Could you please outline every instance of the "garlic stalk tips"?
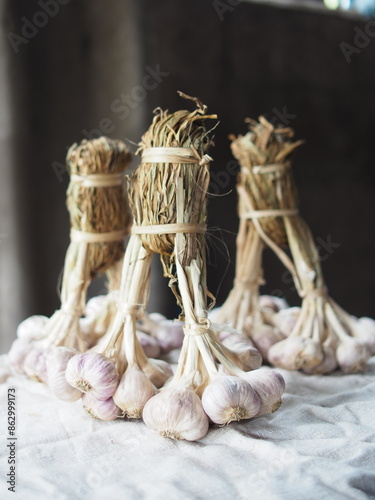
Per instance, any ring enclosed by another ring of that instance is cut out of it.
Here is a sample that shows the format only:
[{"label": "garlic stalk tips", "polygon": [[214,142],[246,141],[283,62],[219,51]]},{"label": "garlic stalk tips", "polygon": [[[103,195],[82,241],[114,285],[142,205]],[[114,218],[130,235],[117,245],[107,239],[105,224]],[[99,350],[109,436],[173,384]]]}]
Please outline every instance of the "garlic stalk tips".
[{"label": "garlic stalk tips", "polygon": [[148,400],[155,394],[156,390],[155,386],[150,381],[148,378],[136,364],[128,367],[126,371],[123,375],[117,388],[113,396],[113,399],[117,405],[123,412],[125,417],[137,419],[141,418],[143,409]]},{"label": "garlic stalk tips", "polygon": [[258,413],[260,406],[260,399],[258,395],[246,381],[234,376],[218,375],[207,387],[204,391],[202,397],[202,404],[206,413],[214,423],[223,425],[231,422],[254,417]]},{"label": "garlic stalk tips", "polygon": [[98,400],[105,400],[112,397],[117,388],[119,381],[119,377],[114,363],[104,356],[100,354],[92,352],[75,355],[68,361],[66,371],[66,379],[70,385],[85,393],[89,393]]},{"label": "garlic stalk tips", "polygon": [[143,419],[146,425],[156,431],[164,437],[180,440],[196,441],[204,437],[208,431],[209,425],[208,417],[203,410],[201,400],[191,388],[180,386],[172,386],[163,388],[160,393],[151,398],[146,404],[143,411]]}]

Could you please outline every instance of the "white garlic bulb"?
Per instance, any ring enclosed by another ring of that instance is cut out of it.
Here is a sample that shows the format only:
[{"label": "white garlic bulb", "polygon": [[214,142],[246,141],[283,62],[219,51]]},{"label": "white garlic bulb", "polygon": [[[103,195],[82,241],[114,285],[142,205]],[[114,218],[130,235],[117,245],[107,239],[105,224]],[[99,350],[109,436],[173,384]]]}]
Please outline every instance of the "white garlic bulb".
[{"label": "white garlic bulb", "polygon": [[308,374],[328,374],[332,372],[337,369],[338,365],[336,358],[336,351],[332,346],[323,344],[322,349],[324,357],[321,363],[311,368],[303,368],[303,371]]},{"label": "white garlic bulb", "polygon": [[355,320],[355,325],[353,329],[353,334],[367,346],[371,354],[375,354],[375,321],[371,318],[366,317],[362,317]]},{"label": "white garlic bulb", "polygon": [[148,314],[149,319],[153,321],[158,323],[159,322],[168,319],[162,314],[157,312],[153,312]]},{"label": "white garlic bulb", "polygon": [[260,406],[260,398],[248,382],[238,377],[219,374],[205,389],[202,396],[202,404],[205,412],[214,423],[223,425],[231,422],[254,417],[258,413]]},{"label": "white garlic bulb", "polygon": [[137,331],[136,334],[140,344],[141,345],[143,350],[147,357],[152,358],[156,358],[160,355],[161,351],[161,348],[158,342],[155,338],[148,334],[141,331]]},{"label": "white garlic bulb", "polygon": [[25,375],[24,367],[23,367],[25,359],[27,355],[33,347],[32,343],[26,340],[20,339],[22,338],[18,338],[14,340],[8,353],[8,360],[14,372],[20,375]]},{"label": "white garlic bulb", "polygon": [[275,412],[278,409],[282,402],[281,397],[285,389],[285,381],[281,374],[275,370],[267,367],[261,367],[259,369],[245,373],[242,378],[248,382],[258,395],[260,399],[260,406],[256,417]]},{"label": "white garlic bulb", "polygon": [[174,349],[180,348],[182,345],[184,337],[183,326],[182,322],[177,322],[169,320],[161,320],[158,324],[154,330],[153,330],[152,334],[157,340],[163,352],[163,353],[167,353]]},{"label": "white garlic bulb", "polygon": [[251,338],[256,348],[260,353],[264,360],[268,360],[268,353],[270,349],[275,343],[279,342],[285,338],[277,328],[268,325],[260,324],[253,327],[251,331]]},{"label": "white garlic bulb", "polygon": [[224,346],[231,350],[235,355],[235,361],[238,366],[242,369],[246,371],[256,369],[260,367],[262,363],[262,357],[258,350],[254,346],[250,339],[246,337],[235,334],[232,334],[224,338],[222,342]]},{"label": "white garlic bulb", "polygon": [[322,362],[324,358],[323,352],[320,343],[312,339],[298,336],[299,337],[289,337],[273,345],[268,352],[268,359],[270,363],[281,368],[292,370],[297,370],[303,368],[313,368]]},{"label": "white garlic bulb", "polygon": [[44,349],[33,347],[26,356],[24,360],[23,368],[28,377],[38,382],[47,383],[47,379],[46,358],[47,353]]},{"label": "white garlic bulb", "polygon": [[274,296],[268,295],[261,295],[259,298],[259,305],[261,308],[265,308],[273,310],[276,313],[281,310],[288,308],[288,304],[286,300],[282,298]]},{"label": "white garlic bulb", "polygon": [[192,388],[174,385],[162,389],[160,393],[151,398],[146,404],[143,411],[143,419],[146,425],[156,431],[164,437],[180,440],[196,441],[204,437],[208,431],[209,425],[209,420],[202,407],[202,402]]},{"label": "white garlic bulb", "polygon": [[62,400],[72,402],[77,400],[82,397],[82,392],[79,390],[71,386],[66,380],[65,373],[68,361],[77,354],[77,350],[62,346],[55,347],[52,347],[48,352],[46,358],[46,362],[48,385],[55,396]]},{"label": "white garlic bulb", "polygon": [[365,344],[358,339],[348,336],[340,338],[340,343],[336,351],[336,356],[338,364],[344,373],[356,373],[362,371],[365,367],[370,356],[370,354]]},{"label": "white garlic bulb", "polygon": [[166,361],[157,359],[148,359],[147,363],[146,363],[141,367],[146,376],[147,376],[156,388],[161,388],[165,383],[173,374],[172,368]]},{"label": "white garlic bulb", "polygon": [[87,352],[72,357],[68,362],[66,370],[66,379],[71,386],[76,388],[85,393],[89,393],[98,400],[105,400],[112,397],[117,388],[119,381],[119,377],[115,366],[113,362],[104,356],[100,354],[92,352]]},{"label": "white garlic bulb", "polygon": [[114,420],[121,415],[121,410],[117,406],[114,401],[112,397],[105,400],[99,400],[90,394],[83,394],[82,399],[83,407],[87,414],[93,418],[105,421],[109,421]]},{"label": "white garlic bulb", "polygon": [[108,301],[108,295],[99,295],[91,298],[87,301],[85,308],[85,317],[89,318],[97,316],[101,311],[104,307],[105,308]]},{"label": "white garlic bulb", "polygon": [[45,327],[49,319],[48,317],[41,315],[34,315],[29,317],[20,323],[17,328],[17,336],[18,338],[26,341],[31,340],[39,340],[43,339],[46,335],[46,329]]},{"label": "white garlic bulb", "polygon": [[121,410],[123,410],[124,416],[137,419],[141,418],[143,409],[149,399],[154,396],[156,389],[154,385],[137,365],[133,365],[128,367],[126,371],[123,375],[117,388],[113,396],[114,401]]},{"label": "white garlic bulb", "polygon": [[293,329],[301,312],[301,307],[291,307],[286,309],[281,309],[278,313],[274,315],[273,319],[273,323],[280,331],[283,335],[285,337],[289,336]]}]

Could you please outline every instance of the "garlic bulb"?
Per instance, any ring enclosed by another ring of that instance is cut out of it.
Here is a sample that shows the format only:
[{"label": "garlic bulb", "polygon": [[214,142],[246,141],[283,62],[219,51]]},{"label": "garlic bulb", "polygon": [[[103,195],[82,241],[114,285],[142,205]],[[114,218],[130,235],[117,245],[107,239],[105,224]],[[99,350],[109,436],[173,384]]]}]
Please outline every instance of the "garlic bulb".
[{"label": "garlic bulb", "polygon": [[108,301],[108,295],[100,295],[90,298],[87,302],[85,308],[85,316],[88,318],[94,317],[98,315],[105,306]]},{"label": "garlic bulb", "polygon": [[273,310],[276,313],[281,310],[287,309],[288,308],[288,304],[285,299],[279,297],[268,295],[263,295],[259,296],[259,305],[261,308],[265,308]]},{"label": "garlic bulb", "polygon": [[258,369],[244,374],[242,378],[248,382],[258,395],[260,399],[260,406],[256,416],[260,416],[274,412],[278,409],[282,402],[281,397],[285,389],[285,381],[280,373],[267,367],[262,367]]},{"label": "garlic bulb", "polygon": [[172,368],[166,361],[157,359],[148,359],[147,363],[141,366],[143,372],[150,380],[156,388],[161,388],[165,383],[173,374]]},{"label": "garlic bulb", "polygon": [[124,411],[124,416],[137,419],[141,418],[143,409],[149,399],[154,396],[156,389],[155,387],[148,378],[136,364],[128,367],[126,371],[123,375],[117,388],[113,396],[113,399],[119,408]]},{"label": "garlic bulb", "polygon": [[340,343],[337,349],[336,354],[337,361],[341,369],[345,373],[356,373],[362,371],[365,367],[370,356],[370,354],[366,346],[358,339],[348,336],[340,339]]},{"label": "garlic bulb", "polygon": [[143,411],[143,419],[146,425],[156,431],[164,437],[180,440],[196,441],[204,437],[208,431],[209,425],[209,421],[207,416],[203,410],[201,401],[192,388],[180,386],[171,386],[162,389],[160,393],[151,398],[146,404]]},{"label": "garlic bulb", "polygon": [[353,329],[353,334],[367,346],[371,354],[375,354],[375,322],[373,319],[366,317],[362,317],[355,320],[356,321],[355,325]]},{"label": "garlic bulb", "polygon": [[275,324],[282,334],[286,337],[291,333],[296,323],[301,311],[301,307],[291,307],[286,309],[281,309],[278,313],[274,315],[273,320],[273,324]]},{"label": "garlic bulb", "polygon": [[159,323],[159,322],[168,319],[165,316],[160,313],[156,312],[155,312],[147,314],[149,318],[150,319],[155,322]]},{"label": "garlic bulb", "polygon": [[184,337],[183,326],[182,322],[177,322],[169,320],[163,320],[158,323],[157,327],[153,330],[152,334],[157,340],[163,352],[167,353],[174,349],[181,348]]},{"label": "garlic bulb", "polygon": [[112,397],[105,400],[100,400],[96,399],[93,395],[89,394],[83,394],[82,399],[83,407],[87,414],[96,419],[107,421],[115,420],[121,413],[120,409],[116,405]]},{"label": "garlic bulb", "polygon": [[8,359],[11,366],[14,371],[15,372],[20,375],[24,375],[25,373],[23,365],[24,365],[24,361],[27,355],[33,347],[32,343],[27,341],[20,338],[14,340],[8,353]]},{"label": "garlic bulb", "polygon": [[23,368],[28,377],[38,382],[47,383],[47,379],[46,358],[47,353],[44,349],[33,347],[26,356],[24,360]]},{"label": "garlic bulb", "polygon": [[262,363],[262,357],[258,350],[254,346],[250,339],[246,337],[235,334],[231,334],[225,338],[222,342],[224,346],[231,350],[235,355],[235,363],[242,369],[246,371],[256,369],[260,367]]},{"label": "garlic bulb", "polygon": [[79,390],[71,386],[66,380],[65,373],[68,361],[77,354],[77,350],[62,346],[58,346],[56,347],[52,347],[48,352],[46,358],[46,367],[47,371],[48,385],[55,396],[62,400],[72,402],[77,400],[82,397],[82,392]]},{"label": "garlic bulb", "polygon": [[258,395],[250,385],[244,380],[238,377],[219,374],[205,389],[202,396],[202,404],[205,412],[214,423],[223,425],[231,422],[254,417],[258,413],[260,406],[260,399]]},{"label": "garlic bulb", "polygon": [[155,338],[148,334],[141,331],[137,331],[136,334],[139,341],[146,356],[150,358],[156,358],[160,355],[161,351],[161,348],[158,342]]},{"label": "garlic bulb", "polygon": [[76,388],[85,393],[89,393],[98,400],[106,400],[113,396],[119,382],[119,377],[115,366],[113,362],[104,356],[100,354],[92,352],[87,352],[72,357],[67,363],[66,374],[66,379],[71,386]]},{"label": "garlic bulb", "polygon": [[46,334],[45,327],[47,323],[49,318],[45,316],[39,315],[35,315],[29,317],[20,323],[17,328],[17,338],[27,341],[28,340],[40,340],[44,338]]},{"label": "garlic bulb", "polygon": [[336,358],[336,354],[335,350],[332,346],[323,344],[322,347],[324,357],[322,362],[316,366],[312,368],[303,368],[303,371],[308,374],[328,374],[332,372],[337,369],[338,365]]},{"label": "garlic bulb", "polygon": [[270,349],[275,343],[279,342],[285,338],[278,329],[268,325],[260,324],[253,327],[251,331],[251,338],[256,348],[260,353],[264,360],[268,360],[268,353]]},{"label": "garlic bulb", "polygon": [[270,363],[276,366],[290,370],[297,370],[303,368],[313,368],[322,362],[324,357],[321,345],[313,339],[300,337],[288,337],[286,339],[274,344],[270,349],[268,353],[268,359]]}]

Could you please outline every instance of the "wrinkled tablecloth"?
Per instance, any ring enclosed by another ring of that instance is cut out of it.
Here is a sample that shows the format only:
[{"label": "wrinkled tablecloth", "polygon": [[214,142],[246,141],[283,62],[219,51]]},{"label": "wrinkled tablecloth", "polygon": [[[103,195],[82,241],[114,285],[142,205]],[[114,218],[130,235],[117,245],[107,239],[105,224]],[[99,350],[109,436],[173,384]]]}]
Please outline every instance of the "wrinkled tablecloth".
[{"label": "wrinkled tablecloth", "polygon": [[[0,360],[0,379],[1,499],[37,500],[64,500],[143,499],[168,500],[201,499],[208,500],[245,499],[330,500],[375,498],[375,358],[371,361],[365,373],[357,375],[310,376],[281,370],[287,384],[282,406],[275,414],[245,422],[211,428],[205,438],[195,443],[162,438],[139,421],[125,421],[103,422],[92,419],[83,412],[80,402],[65,403],[55,399],[44,385],[8,375],[5,355]],[[8,456],[7,441],[7,392],[9,387],[16,387],[17,438],[16,461],[17,484],[15,494],[7,491]]]}]

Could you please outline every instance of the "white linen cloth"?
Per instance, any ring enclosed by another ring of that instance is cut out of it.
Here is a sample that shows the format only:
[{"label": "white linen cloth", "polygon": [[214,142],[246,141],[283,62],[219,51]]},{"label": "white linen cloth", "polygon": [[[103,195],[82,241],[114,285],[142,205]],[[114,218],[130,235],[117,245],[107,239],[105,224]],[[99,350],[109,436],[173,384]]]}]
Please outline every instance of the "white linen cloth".
[{"label": "white linen cloth", "polygon": [[[1,403],[0,425],[1,457],[0,499],[25,500],[77,500],[132,499],[173,500],[198,499],[211,500],[242,499],[331,500],[375,498],[375,358],[371,361],[365,373],[356,375],[307,376],[301,373],[281,371],[287,384],[282,406],[275,414],[245,422],[211,428],[205,438],[198,442],[174,441],[162,438],[139,421],[100,422],[85,415],[80,402],[66,403],[56,400],[44,385],[7,375],[5,355],[1,359],[0,391]],[[17,438],[17,478],[16,493],[7,492],[6,475],[9,471],[7,460],[7,389],[16,386]]]}]

